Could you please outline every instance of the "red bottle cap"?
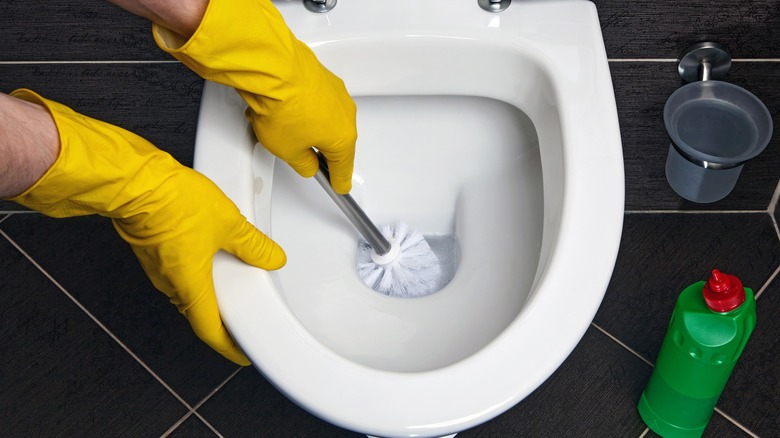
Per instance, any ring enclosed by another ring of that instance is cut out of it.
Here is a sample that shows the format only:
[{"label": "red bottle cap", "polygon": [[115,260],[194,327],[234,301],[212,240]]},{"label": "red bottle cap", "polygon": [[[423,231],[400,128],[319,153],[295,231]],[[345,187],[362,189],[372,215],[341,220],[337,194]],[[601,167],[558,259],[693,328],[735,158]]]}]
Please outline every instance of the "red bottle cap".
[{"label": "red bottle cap", "polygon": [[712,310],[718,312],[728,312],[737,308],[745,301],[746,297],[744,289],[740,280],[735,276],[723,273],[716,269],[712,271],[712,277],[708,280],[703,289],[703,296],[708,307]]}]

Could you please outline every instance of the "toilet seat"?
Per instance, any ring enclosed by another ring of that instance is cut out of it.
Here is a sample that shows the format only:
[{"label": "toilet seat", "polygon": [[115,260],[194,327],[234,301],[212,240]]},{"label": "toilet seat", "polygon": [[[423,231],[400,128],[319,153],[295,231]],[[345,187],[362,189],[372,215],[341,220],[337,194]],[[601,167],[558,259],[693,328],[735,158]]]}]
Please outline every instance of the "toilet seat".
[{"label": "toilet seat", "polygon": [[[544,197],[543,227],[538,266],[522,310],[491,340],[459,360],[414,371],[396,371],[360,363],[335,352],[312,334],[291,309],[287,297],[276,292],[275,275],[248,266],[221,252],[213,261],[218,303],[226,325],[257,368],[289,398],[321,418],[345,428],[378,436],[441,436],[473,427],[507,410],[537,388],[565,360],[589,326],[609,282],[620,239],[623,214],[623,172],[621,146],[612,86],[595,8],[590,2],[574,0],[519,3],[496,15],[474,10],[463,2],[447,2],[447,12],[429,9],[442,2],[414,2],[423,9],[414,14],[389,7],[392,2],[343,1],[325,16],[310,14],[294,2],[277,4],[297,37],[311,45],[323,63],[343,79],[352,96],[472,96],[504,102],[519,108],[533,122],[538,138]],[[252,176],[271,171],[272,161],[258,158],[252,133],[243,118],[243,106],[233,91],[210,82],[204,87],[194,167],[213,179],[262,230],[274,229],[257,211],[270,210],[275,181],[255,181]],[[394,24],[385,30],[370,18]],[[457,79],[453,66],[470,73]],[[346,20],[352,16],[368,17],[361,20]]]}]

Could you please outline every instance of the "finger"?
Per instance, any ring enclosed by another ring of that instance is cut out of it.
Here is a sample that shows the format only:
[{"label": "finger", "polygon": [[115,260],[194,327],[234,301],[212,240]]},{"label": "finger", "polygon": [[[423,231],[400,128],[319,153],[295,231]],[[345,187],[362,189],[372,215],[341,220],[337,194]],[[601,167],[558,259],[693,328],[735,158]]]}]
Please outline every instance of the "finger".
[{"label": "finger", "polygon": [[235,363],[242,366],[249,366],[250,362],[240,349],[227,330],[220,316],[212,283],[210,290],[203,294],[198,301],[193,304],[186,310],[183,313],[188,320],[193,330],[198,337],[218,353]]},{"label": "finger", "polygon": [[275,270],[280,268],[286,264],[286,255],[283,249],[275,242],[244,219],[236,228],[235,232],[224,246],[224,249],[237,257],[247,264],[266,270]]},{"label": "finger", "polygon": [[303,177],[308,178],[314,176],[318,170],[319,166],[316,154],[312,148],[307,148],[293,154],[288,153],[277,155],[289,164],[297,173]]},{"label": "finger", "polygon": [[347,163],[347,165],[336,163],[332,164],[329,161],[330,177],[331,185],[335,192],[342,195],[348,194],[352,188],[352,165]]},{"label": "finger", "polygon": [[342,195],[350,192],[352,187],[352,176],[354,168],[355,146],[354,138],[350,144],[340,144],[328,147],[320,148],[321,153],[324,155],[327,162],[330,175],[330,181],[334,191]]}]

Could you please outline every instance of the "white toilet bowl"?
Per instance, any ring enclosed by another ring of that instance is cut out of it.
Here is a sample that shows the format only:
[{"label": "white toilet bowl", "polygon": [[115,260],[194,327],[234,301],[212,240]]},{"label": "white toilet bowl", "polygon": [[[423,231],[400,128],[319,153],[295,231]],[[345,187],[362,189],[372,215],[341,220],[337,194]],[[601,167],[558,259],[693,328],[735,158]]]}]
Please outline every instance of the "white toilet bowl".
[{"label": "white toilet bowl", "polygon": [[257,144],[243,113],[245,106],[234,90],[208,82],[203,90],[194,166],[217,183],[252,222],[286,249],[289,264],[277,272],[263,272],[220,252],[214,262],[215,285],[222,318],[253,364],[288,397],[317,416],[350,430],[383,437],[442,436],[467,429],[501,414],[527,396],[555,371],[581,339],[601,302],[613,269],[622,229],[624,187],[622,153],[614,96],[597,14],[592,2],[580,0],[517,1],[502,13],[484,12],[474,0],[340,0],[334,10],[324,14],[309,13],[298,0],[276,3],[292,30],[315,50],[321,62],[344,80],[358,107],[358,142],[353,195],[378,225],[403,220],[444,248],[445,262],[453,277],[442,290],[426,297],[408,299],[383,296],[364,285],[356,273],[357,233],[314,180],[301,178]]}]

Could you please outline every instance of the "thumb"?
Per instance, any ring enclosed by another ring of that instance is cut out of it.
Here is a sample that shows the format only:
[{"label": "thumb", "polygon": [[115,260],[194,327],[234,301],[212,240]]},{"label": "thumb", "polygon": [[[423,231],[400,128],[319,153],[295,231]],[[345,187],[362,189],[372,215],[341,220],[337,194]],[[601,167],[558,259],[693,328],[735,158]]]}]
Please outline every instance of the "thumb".
[{"label": "thumb", "polygon": [[183,313],[189,322],[196,335],[204,342],[223,356],[235,363],[242,366],[249,366],[250,362],[237,345],[227,330],[223,323],[218,310],[215,293],[214,294],[213,286],[205,293]]},{"label": "thumb", "polygon": [[301,176],[307,178],[314,176],[319,168],[319,163],[316,154],[312,148],[306,148],[294,152],[288,151],[287,152],[278,156],[287,162],[289,166]]},{"label": "thumb", "polygon": [[244,219],[242,224],[236,228],[234,235],[225,244],[223,249],[237,257],[247,264],[266,270],[275,270],[280,268],[285,265],[287,260],[285,252],[279,245]]}]

